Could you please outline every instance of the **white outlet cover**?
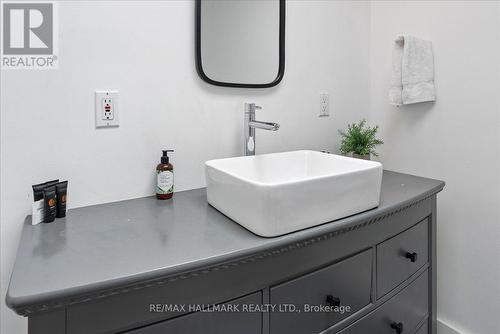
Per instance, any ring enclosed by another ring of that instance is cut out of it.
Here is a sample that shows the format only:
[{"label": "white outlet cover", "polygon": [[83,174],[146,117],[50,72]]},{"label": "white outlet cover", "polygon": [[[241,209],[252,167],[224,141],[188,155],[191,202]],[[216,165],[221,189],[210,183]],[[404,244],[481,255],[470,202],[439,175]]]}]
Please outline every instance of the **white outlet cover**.
[{"label": "white outlet cover", "polygon": [[115,90],[96,90],[95,93],[95,128],[118,127],[119,125],[119,92]]},{"label": "white outlet cover", "polygon": [[319,94],[320,96],[320,104],[319,117],[327,117],[330,115],[329,106],[329,94],[328,92],[324,92]]}]

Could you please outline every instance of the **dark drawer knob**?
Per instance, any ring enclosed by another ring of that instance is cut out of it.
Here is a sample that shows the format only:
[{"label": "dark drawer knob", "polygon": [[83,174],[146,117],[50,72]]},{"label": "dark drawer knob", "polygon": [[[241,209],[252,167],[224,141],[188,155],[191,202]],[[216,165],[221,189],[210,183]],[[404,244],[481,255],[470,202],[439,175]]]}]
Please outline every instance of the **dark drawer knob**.
[{"label": "dark drawer knob", "polygon": [[416,262],[418,257],[417,253],[413,252],[414,253],[407,252],[405,256],[408,260],[409,258],[411,262]]},{"label": "dark drawer knob", "polygon": [[403,323],[399,322],[400,323],[392,322],[391,324],[391,328],[394,329],[396,334],[400,334],[403,333]]},{"label": "dark drawer knob", "polygon": [[340,298],[336,297],[335,297],[332,295],[327,295],[326,300],[327,303],[331,306],[336,307],[340,306]]}]

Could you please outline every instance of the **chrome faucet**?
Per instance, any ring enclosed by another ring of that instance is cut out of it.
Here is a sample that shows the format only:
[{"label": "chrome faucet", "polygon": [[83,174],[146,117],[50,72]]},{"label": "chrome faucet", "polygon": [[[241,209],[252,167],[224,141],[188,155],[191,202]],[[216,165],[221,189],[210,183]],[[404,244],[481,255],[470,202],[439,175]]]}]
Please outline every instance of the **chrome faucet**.
[{"label": "chrome faucet", "polygon": [[244,148],[245,156],[255,155],[255,128],[259,129],[275,131],[279,129],[279,124],[277,123],[255,121],[255,111],[263,109],[254,103],[245,103],[245,109],[244,132]]}]

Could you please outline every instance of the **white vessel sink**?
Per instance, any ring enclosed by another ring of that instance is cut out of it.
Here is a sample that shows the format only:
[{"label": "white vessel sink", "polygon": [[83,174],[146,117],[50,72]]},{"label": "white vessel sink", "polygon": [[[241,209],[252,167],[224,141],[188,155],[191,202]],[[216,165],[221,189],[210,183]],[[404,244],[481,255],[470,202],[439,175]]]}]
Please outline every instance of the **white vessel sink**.
[{"label": "white vessel sink", "polygon": [[276,236],[328,222],[361,212],[378,206],[379,202],[382,174],[382,163],[357,159],[313,151],[292,151],[280,153],[212,160],[206,162],[207,200],[211,205],[233,220],[256,234],[267,237]]}]

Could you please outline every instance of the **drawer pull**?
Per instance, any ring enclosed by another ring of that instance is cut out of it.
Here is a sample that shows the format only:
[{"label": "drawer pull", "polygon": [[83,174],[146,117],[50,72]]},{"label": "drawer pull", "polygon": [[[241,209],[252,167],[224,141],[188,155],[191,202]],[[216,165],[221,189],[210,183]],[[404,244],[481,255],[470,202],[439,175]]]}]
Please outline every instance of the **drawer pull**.
[{"label": "drawer pull", "polygon": [[417,253],[413,252],[414,253],[407,252],[405,256],[408,260],[409,258],[412,263],[416,262],[418,257]]},{"label": "drawer pull", "polygon": [[403,323],[399,322],[400,323],[392,322],[390,326],[391,326],[391,328],[395,330],[396,334],[400,334],[403,333]]},{"label": "drawer pull", "polygon": [[336,297],[335,297],[332,295],[327,295],[326,300],[327,303],[331,306],[336,307],[340,306],[340,298]]}]

